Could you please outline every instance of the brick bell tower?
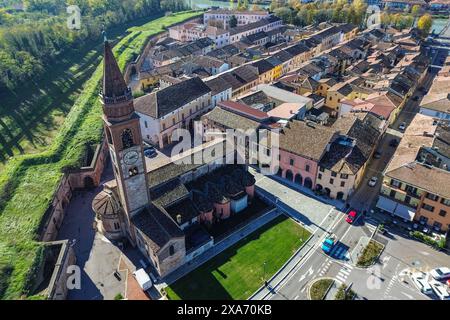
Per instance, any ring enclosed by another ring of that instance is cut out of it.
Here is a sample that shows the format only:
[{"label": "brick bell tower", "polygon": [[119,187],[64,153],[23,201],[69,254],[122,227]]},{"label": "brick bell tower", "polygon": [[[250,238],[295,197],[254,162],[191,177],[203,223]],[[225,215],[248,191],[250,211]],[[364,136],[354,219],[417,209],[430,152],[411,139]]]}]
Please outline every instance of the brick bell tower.
[{"label": "brick bell tower", "polygon": [[100,96],[103,109],[103,116],[104,128],[107,140],[114,172],[118,188],[118,192],[120,200],[126,215],[125,220],[127,233],[133,238],[133,232],[130,232],[130,218],[149,204],[149,195],[146,171],[146,167],[139,121],[139,116],[135,113],[133,101],[132,91],[126,84],[114,56],[109,42],[105,39],[104,48],[104,63],[103,86]]}]

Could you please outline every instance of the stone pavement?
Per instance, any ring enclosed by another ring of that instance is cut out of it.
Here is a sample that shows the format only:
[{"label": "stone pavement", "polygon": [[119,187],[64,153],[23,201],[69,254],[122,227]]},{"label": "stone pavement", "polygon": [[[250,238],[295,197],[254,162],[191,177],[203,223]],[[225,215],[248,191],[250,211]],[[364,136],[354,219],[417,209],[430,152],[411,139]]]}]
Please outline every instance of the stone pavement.
[{"label": "stone pavement", "polygon": [[359,257],[362,252],[366,246],[367,246],[370,241],[370,238],[368,237],[361,237],[357,244],[351,252],[350,255],[350,260],[353,265],[356,265]]},{"label": "stone pavement", "polygon": [[276,209],[273,209],[258,217],[250,222],[245,226],[225,238],[221,240],[208,250],[182,266],[170,274],[154,286],[159,290],[174,282],[200,266],[239,241],[271,221],[280,215],[280,211]]}]

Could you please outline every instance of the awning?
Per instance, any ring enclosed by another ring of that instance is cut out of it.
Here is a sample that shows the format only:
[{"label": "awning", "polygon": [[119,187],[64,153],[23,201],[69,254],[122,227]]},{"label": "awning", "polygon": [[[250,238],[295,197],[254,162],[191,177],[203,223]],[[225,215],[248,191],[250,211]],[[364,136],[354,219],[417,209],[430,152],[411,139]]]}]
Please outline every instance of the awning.
[{"label": "awning", "polygon": [[400,217],[409,221],[412,221],[415,215],[415,211],[414,209],[407,206],[406,205],[398,204],[396,210],[395,208],[394,214]]},{"label": "awning", "polygon": [[415,215],[415,209],[399,203],[390,199],[380,196],[378,201],[376,205],[376,207],[390,213],[395,215],[403,219],[405,219],[409,221],[412,221]]},{"label": "awning", "polygon": [[394,201],[389,199],[382,196],[380,196],[378,201],[376,205],[377,208],[381,209],[390,213],[394,213],[397,203]]}]

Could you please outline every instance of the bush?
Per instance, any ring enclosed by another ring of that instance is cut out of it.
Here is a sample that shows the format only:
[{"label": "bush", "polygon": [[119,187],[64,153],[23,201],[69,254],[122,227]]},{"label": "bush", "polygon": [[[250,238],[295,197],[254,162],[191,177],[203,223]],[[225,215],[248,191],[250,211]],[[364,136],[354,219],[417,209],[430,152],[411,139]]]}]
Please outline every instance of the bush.
[{"label": "bush", "polygon": [[331,279],[321,279],[315,282],[314,282],[310,289],[310,294],[311,300],[323,300],[330,287],[331,287],[335,280]]},{"label": "bush", "polygon": [[357,262],[357,266],[362,267],[368,267],[372,265],[378,258],[382,251],[384,246],[381,244],[373,240],[370,240],[369,244],[365,247]]},{"label": "bush", "polygon": [[352,300],[355,298],[356,294],[353,290],[349,289],[351,290],[346,291],[348,287],[344,284],[342,284],[338,289],[338,291],[335,296],[335,300]]},{"label": "bush", "polygon": [[119,293],[115,295],[114,300],[123,300],[124,299],[121,293]]},{"label": "bush", "polygon": [[410,236],[428,245],[436,248],[443,249],[445,246],[445,238],[442,238],[438,241],[437,241],[431,237],[418,231],[412,231],[414,232],[410,232]]}]

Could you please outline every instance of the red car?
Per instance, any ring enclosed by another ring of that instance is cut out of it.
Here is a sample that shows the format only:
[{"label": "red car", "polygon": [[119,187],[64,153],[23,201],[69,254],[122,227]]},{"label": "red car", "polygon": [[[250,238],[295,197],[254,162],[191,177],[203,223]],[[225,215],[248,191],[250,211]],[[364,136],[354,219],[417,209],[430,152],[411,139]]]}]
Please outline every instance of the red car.
[{"label": "red car", "polygon": [[357,215],[356,211],[350,211],[347,216],[346,218],[346,222],[350,224],[352,224],[355,220]]}]

